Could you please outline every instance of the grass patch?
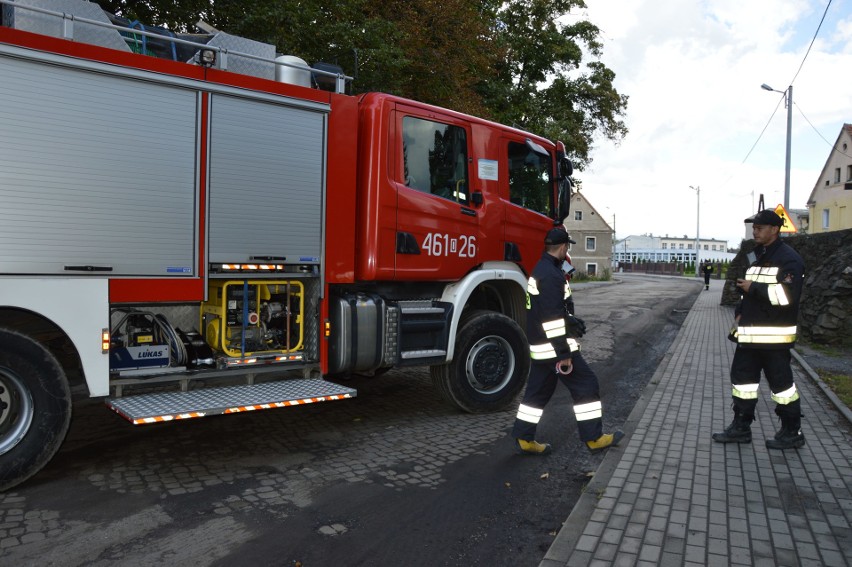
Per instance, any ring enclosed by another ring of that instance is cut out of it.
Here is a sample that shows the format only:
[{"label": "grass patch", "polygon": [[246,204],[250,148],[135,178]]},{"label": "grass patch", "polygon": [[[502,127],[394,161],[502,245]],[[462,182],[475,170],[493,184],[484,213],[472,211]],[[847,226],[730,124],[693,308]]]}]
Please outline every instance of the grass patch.
[{"label": "grass patch", "polygon": [[825,373],[820,373],[821,378],[847,407],[852,408],[852,376],[843,374]]},{"label": "grass patch", "polygon": [[835,347],[831,345],[824,344],[818,343],[808,342],[807,345],[814,350],[819,352],[825,355],[833,357],[838,357],[842,356],[842,352]]}]

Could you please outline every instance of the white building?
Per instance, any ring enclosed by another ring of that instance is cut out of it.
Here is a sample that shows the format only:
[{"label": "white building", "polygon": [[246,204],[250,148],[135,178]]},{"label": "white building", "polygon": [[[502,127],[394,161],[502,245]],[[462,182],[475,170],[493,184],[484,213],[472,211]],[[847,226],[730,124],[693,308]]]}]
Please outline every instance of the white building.
[{"label": "white building", "polygon": [[[614,262],[634,262],[640,260],[655,262],[673,262],[690,263],[696,261],[696,239],[685,235],[681,238],[667,236],[656,236],[650,235],[631,235],[616,242],[613,251]],[[731,261],[736,255],[727,251],[727,241],[723,240],[701,238],[699,242],[700,253],[698,257],[700,262],[710,261],[717,262]]]}]

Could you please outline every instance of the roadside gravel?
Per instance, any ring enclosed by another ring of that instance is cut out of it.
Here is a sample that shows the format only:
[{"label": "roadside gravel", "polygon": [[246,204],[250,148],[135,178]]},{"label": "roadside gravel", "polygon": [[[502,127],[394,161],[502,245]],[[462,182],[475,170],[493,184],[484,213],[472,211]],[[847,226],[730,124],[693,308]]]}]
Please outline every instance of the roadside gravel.
[{"label": "roadside gravel", "polygon": [[852,375],[852,347],[828,347],[832,353],[828,354],[822,350],[818,350],[812,346],[798,341],[795,346],[796,350],[813,369],[820,373],[827,373]]}]

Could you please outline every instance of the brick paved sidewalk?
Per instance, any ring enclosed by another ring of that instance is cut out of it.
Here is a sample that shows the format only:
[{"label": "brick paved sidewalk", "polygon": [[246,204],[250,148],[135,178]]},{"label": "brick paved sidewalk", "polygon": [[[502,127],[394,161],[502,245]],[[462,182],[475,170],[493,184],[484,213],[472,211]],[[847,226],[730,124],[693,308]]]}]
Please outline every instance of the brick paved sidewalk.
[{"label": "brick paved sidewalk", "polygon": [[732,419],[729,371],[735,345],[725,339],[733,320],[733,308],[719,306],[722,281],[713,279],[710,291],[701,292],[676,338],[624,426],[628,437],[621,447],[609,451],[539,567],[602,565],[722,566],[735,565],[773,566],[852,566],[852,426],[799,366],[794,363],[795,381],[802,397],[803,429],[807,444],[799,450],[771,451],[763,443],[780,427],[765,379],[761,381],[760,396],[751,444],[720,444],[712,441],[711,432],[722,430]]}]

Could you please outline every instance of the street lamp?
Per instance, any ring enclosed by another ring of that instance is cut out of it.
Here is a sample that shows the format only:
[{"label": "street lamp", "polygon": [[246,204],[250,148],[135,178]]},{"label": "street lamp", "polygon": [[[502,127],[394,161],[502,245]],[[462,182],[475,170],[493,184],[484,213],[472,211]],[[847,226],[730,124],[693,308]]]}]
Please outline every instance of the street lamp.
[{"label": "street lamp", "polygon": [[700,275],[699,274],[698,267],[700,263],[700,239],[699,235],[700,225],[700,186],[693,187],[692,185],[688,187],[696,192],[697,200],[697,209],[696,232],[696,257],[695,262],[696,276]]},{"label": "street lamp", "polygon": [[785,172],[784,206],[785,210],[789,210],[790,182],[791,156],[791,134],[792,114],[793,88],[791,84],[786,91],[780,91],[776,90],[764,83],[761,88],[768,91],[780,93],[785,95],[785,100],[787,111],[786,151]]}]

